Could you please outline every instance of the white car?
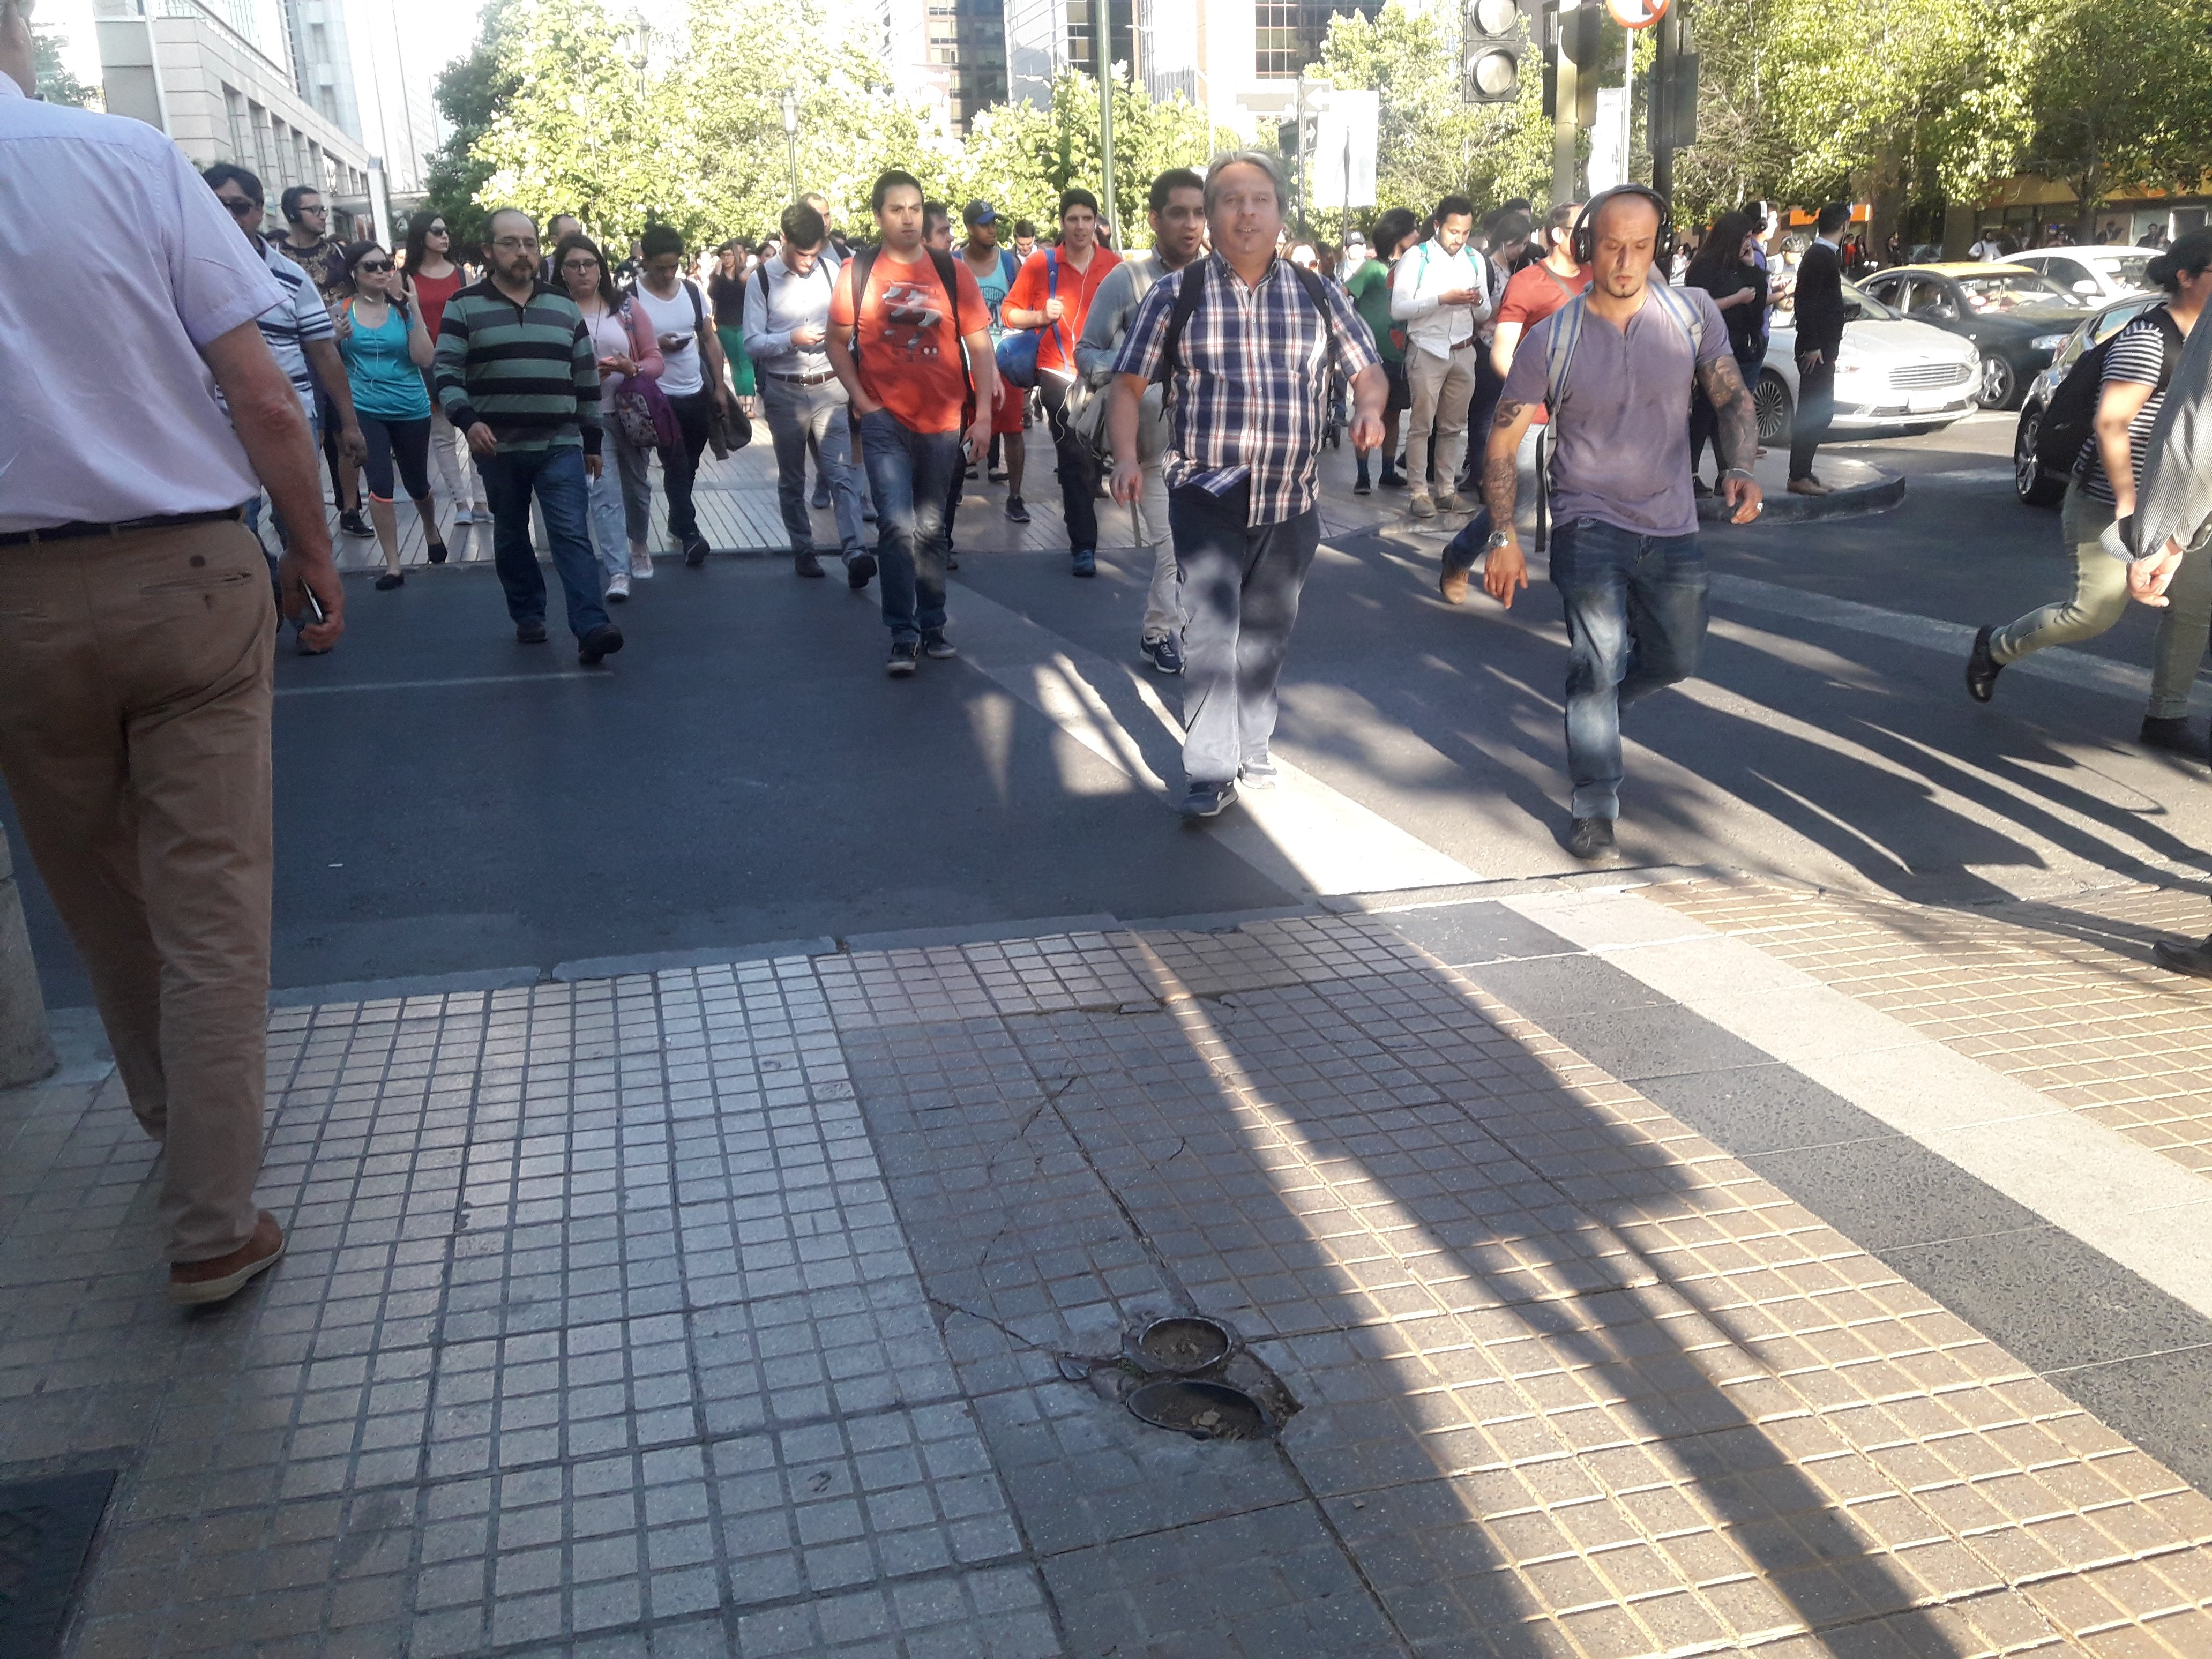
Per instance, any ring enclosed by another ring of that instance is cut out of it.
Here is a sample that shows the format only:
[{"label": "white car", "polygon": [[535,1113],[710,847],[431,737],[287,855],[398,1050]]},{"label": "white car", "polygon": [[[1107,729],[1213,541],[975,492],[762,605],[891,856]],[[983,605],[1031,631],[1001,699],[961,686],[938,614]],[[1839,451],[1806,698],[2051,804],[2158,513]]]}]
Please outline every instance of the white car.
[{"label": "white car", "polygon": [[[1835,374],[1832,431],[1838,434],[1884,429],[1938,430],[1972,411],[1980,374],[1980,356],[1971,340],[1908,319],[1846,282],[1841,284],[1847,319]],[[1753,393],[1762,443],[1787,442],[1800,394],[1793,311],[1785,307],[1776,311],[1764,365]]]},{"label": "white car", "polygon": [[2027,267],[2049,278],[2061,289],[2099,305],[2154,289],[2145,271],[2156,251],[2121,245],[2063,246],[2033,250],[2007,258],[2005,264]]}]

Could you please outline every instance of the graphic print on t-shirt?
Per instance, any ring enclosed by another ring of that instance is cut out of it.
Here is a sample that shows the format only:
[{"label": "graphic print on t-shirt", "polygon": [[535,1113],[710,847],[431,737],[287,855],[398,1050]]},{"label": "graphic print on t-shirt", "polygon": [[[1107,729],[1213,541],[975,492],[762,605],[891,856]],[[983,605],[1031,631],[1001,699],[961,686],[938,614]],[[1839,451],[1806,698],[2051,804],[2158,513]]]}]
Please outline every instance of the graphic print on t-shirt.
[{"label": "graphic print on t-shirt", "polygon": [[900,280],[889,283],[882,292],[883,327],[881,339],[885,347],[902,353],[909,359],[936,359],[941,356],[945,314],[938,303],[945,298],[941,289],[935,284]]}]

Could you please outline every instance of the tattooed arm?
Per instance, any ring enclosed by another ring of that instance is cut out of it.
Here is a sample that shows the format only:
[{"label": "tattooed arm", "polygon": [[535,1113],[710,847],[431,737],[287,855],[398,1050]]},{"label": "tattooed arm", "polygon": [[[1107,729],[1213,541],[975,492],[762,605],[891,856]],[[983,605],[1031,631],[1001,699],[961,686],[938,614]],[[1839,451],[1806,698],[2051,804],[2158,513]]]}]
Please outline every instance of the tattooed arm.
[{"label": "tattooed arm", "polygon": [[1731,523],[1749,523],[1761,512],[1763,491],[1750,474],[1758,447],[1757,418],[1753,399],[1733,356],[1722,355],[1698,364],[1698,382],[1719,418],[1716,445],[1726,471],[1722,481],[1723,496],[1734,510]]},{"label": "tattooed arm", "polygon": [[1525,560],[1516,533],[1518,453],[1523,435],[1533,417],[1535,405],[1507,397],[1500,397],[1486,443],[1481,489],[1493,532],[1503,532],[1509,538],[1504,544],[1488,550],[1485,560],[1484,589],[1510,610],[1514,592],[1527,586]]}]

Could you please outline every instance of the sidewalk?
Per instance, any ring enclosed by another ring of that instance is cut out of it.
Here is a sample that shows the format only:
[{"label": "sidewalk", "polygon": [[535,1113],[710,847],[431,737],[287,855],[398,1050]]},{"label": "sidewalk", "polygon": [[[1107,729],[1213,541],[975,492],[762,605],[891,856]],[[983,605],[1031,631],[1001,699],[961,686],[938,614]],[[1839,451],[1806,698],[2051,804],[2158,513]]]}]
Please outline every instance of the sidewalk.
[{"label": "sidewalk", "polygon": [[[265,1202],[294,1228],[289,1259],[228,1309],[187,1318],[161,1301],[144,1143],[104,1067],[0,1098],[0,1477],[121,1470],[71,1630],[75,1656],[191,1654],[1540,1656],[2212,1653],[2212,1437],[2204,1423],[2212,1280],[2173,1285],[2154,1253],[2124,1267],[2047,1218],[1996,1216],[2035,1174],[1953,1162],[1849,1075],[1876,1052],[1899,1057],[1931,1112],[1971,1088],[2051,1089],[2050,1109],[2002,1133],[2081,1135],[2094,1158],[2146,1158],[2199,1202],[2163,1212],[2166,1248],[2190,1245],[2210,1216],[2196,1006],[2078,950],[2039,913],[1966,917],[1708,881],[1623,889],[1620,878],[1338,901],[1309,913],[796,956],[532,988],[276,1011]],[[1152,1318],[1196,1310],[1224,1322],[1241,1344],[1222,1374],[1259,1402],[1258,1438],[1194,1440],[1133,1416],[1131,1336]],[[2069,1075],[2081,1052],[2032,1051],[2109,1006],[2114,1019],[2190,1031],[2147,1060],[2126,1102]],[[2122,933],[2196,903],[2127,894],[2071,907]]]}]

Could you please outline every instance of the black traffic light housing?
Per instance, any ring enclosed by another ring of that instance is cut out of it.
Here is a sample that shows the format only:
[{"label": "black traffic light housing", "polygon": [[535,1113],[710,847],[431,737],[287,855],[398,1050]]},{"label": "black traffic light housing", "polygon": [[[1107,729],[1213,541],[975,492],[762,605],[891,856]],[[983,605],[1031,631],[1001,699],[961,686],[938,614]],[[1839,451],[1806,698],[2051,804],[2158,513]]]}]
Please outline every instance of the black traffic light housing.
[{"label": "black traffic light housing", "polygon": [[1601,0],[1583,0],[1579,5],[1562,10],[1555,0],[1528,0],[1536,11],[1534,36],[1545,42],[1542,112],[1547,120],[1557,120],[1558,62],[1563,58],[1576,67],[1576,109],[1572,112],[1577,125],[1586,128],[1595,125],[1601,55],[1605,40],[1600,23],[1603,15]]},{"label": "black traffic light housing", "polygon": [[1530,39],[1523,26],[1521,0],[1464,0],[1462,64],[1462,90],[1465,100],[1478,103],[1512,103],[1519,99],[1523,63],[1529,54]]}]

